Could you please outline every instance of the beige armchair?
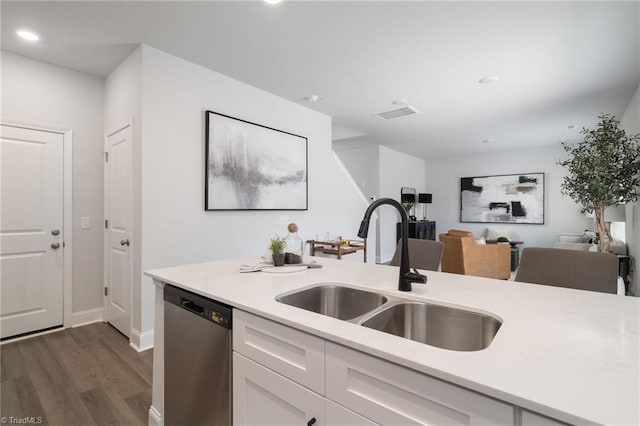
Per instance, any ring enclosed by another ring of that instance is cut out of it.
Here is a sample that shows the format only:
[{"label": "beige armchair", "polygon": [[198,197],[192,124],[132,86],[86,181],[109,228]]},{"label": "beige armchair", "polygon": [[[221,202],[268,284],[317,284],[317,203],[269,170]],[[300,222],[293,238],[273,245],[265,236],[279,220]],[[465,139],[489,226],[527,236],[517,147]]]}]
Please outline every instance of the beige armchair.
[{"label": "beige armchair", "polygon": [[477,244],[472,233],[467,231],[455,230],[449,230],[447,234],[440,234],[439,239],[444,245],[444,250],[441,265],[442,272],[447,272],[459,274],[501,279],[510,279],[510,248],[509,244],[497,244],[485,245]]}]

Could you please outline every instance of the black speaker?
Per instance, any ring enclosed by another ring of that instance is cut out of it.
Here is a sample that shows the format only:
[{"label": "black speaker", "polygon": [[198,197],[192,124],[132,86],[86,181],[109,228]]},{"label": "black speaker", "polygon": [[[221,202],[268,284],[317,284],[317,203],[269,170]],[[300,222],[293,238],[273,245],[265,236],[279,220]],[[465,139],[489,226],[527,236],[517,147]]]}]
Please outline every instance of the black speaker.
[{"label": "black speaker", "polygon": [[432,194],[426,193],[420,193],[418,196],[418,202],[421,203],[426,203],[424,204],[432,203]]}]

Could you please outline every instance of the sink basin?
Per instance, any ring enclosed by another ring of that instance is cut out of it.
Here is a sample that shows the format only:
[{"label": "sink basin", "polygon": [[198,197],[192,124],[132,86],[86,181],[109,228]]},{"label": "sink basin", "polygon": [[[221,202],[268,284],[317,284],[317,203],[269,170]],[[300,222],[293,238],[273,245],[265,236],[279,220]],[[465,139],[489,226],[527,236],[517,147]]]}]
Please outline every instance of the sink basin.
[{"label": "sink basin", "polygon": [[404,302],[395,304],[377,313],[363,322],[363,326],[445,349],[461,351],[475,351],[484,349],[489,346],[501,325],[499,320],[490,316],[455,308],[425,303]]},{"label": "sink basin", "polygon": [[355,289],[334,284],[328,284],[310,288],[287,295],[277,297],[276,301],[299,308],[318,313],[324,315],[344,320],[351,320],[367,313],[387,302],[387,298],[381,294]]}]

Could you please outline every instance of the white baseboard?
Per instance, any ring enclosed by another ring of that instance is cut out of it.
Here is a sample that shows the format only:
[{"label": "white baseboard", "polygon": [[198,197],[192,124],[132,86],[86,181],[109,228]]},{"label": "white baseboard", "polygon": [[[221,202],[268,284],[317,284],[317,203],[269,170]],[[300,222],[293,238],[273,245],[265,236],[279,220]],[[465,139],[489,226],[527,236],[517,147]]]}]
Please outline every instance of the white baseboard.
[{"label": "white baseboard", "polygon": [[130,340],[130,344],[136,351],[141,352],[153,348],[154,344],[154,330],[150,330],[142,333],[138,330],[132,328],[131,333]]},{"label": "white baseboard", "polygon": [[93,323],[100,322],[104,321],[104,309],[101,307],[92,309],[80,311],[72,313],[72,322],[71,327],[76,327]]},{"label": "white baseboard", "polygon": [[152,405],[149,410],[148,423],[149,426],[163,426],[163,421],[162,416],[154,406]]}]

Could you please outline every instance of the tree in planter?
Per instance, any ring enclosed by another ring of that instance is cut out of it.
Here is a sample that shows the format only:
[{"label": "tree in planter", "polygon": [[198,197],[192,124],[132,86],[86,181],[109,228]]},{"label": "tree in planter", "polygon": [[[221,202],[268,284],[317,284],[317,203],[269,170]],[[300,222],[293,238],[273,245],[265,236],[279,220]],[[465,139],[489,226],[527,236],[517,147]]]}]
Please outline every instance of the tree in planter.
[{"label": "tree in planter", "polygon": [[604,212],[607,207],[637,201],[640,195],[640,134],[628,136],[619,126],[619,122],[612,115],[604,114],[599,116],[600,122],[595,130],[583,128],[584,140],[575,146],[565,142],[561,142],[564,149],[571,157],[563,161],[558,161],[558,164],[568,169],[568,175],[564,177],[561,187],[562,194],[570,197],[583,206],[581,212],[595,212],[597,231],[601,237],[599,241],[599,250],[604,253],[609,251],[611,236],[604,223]]}]

